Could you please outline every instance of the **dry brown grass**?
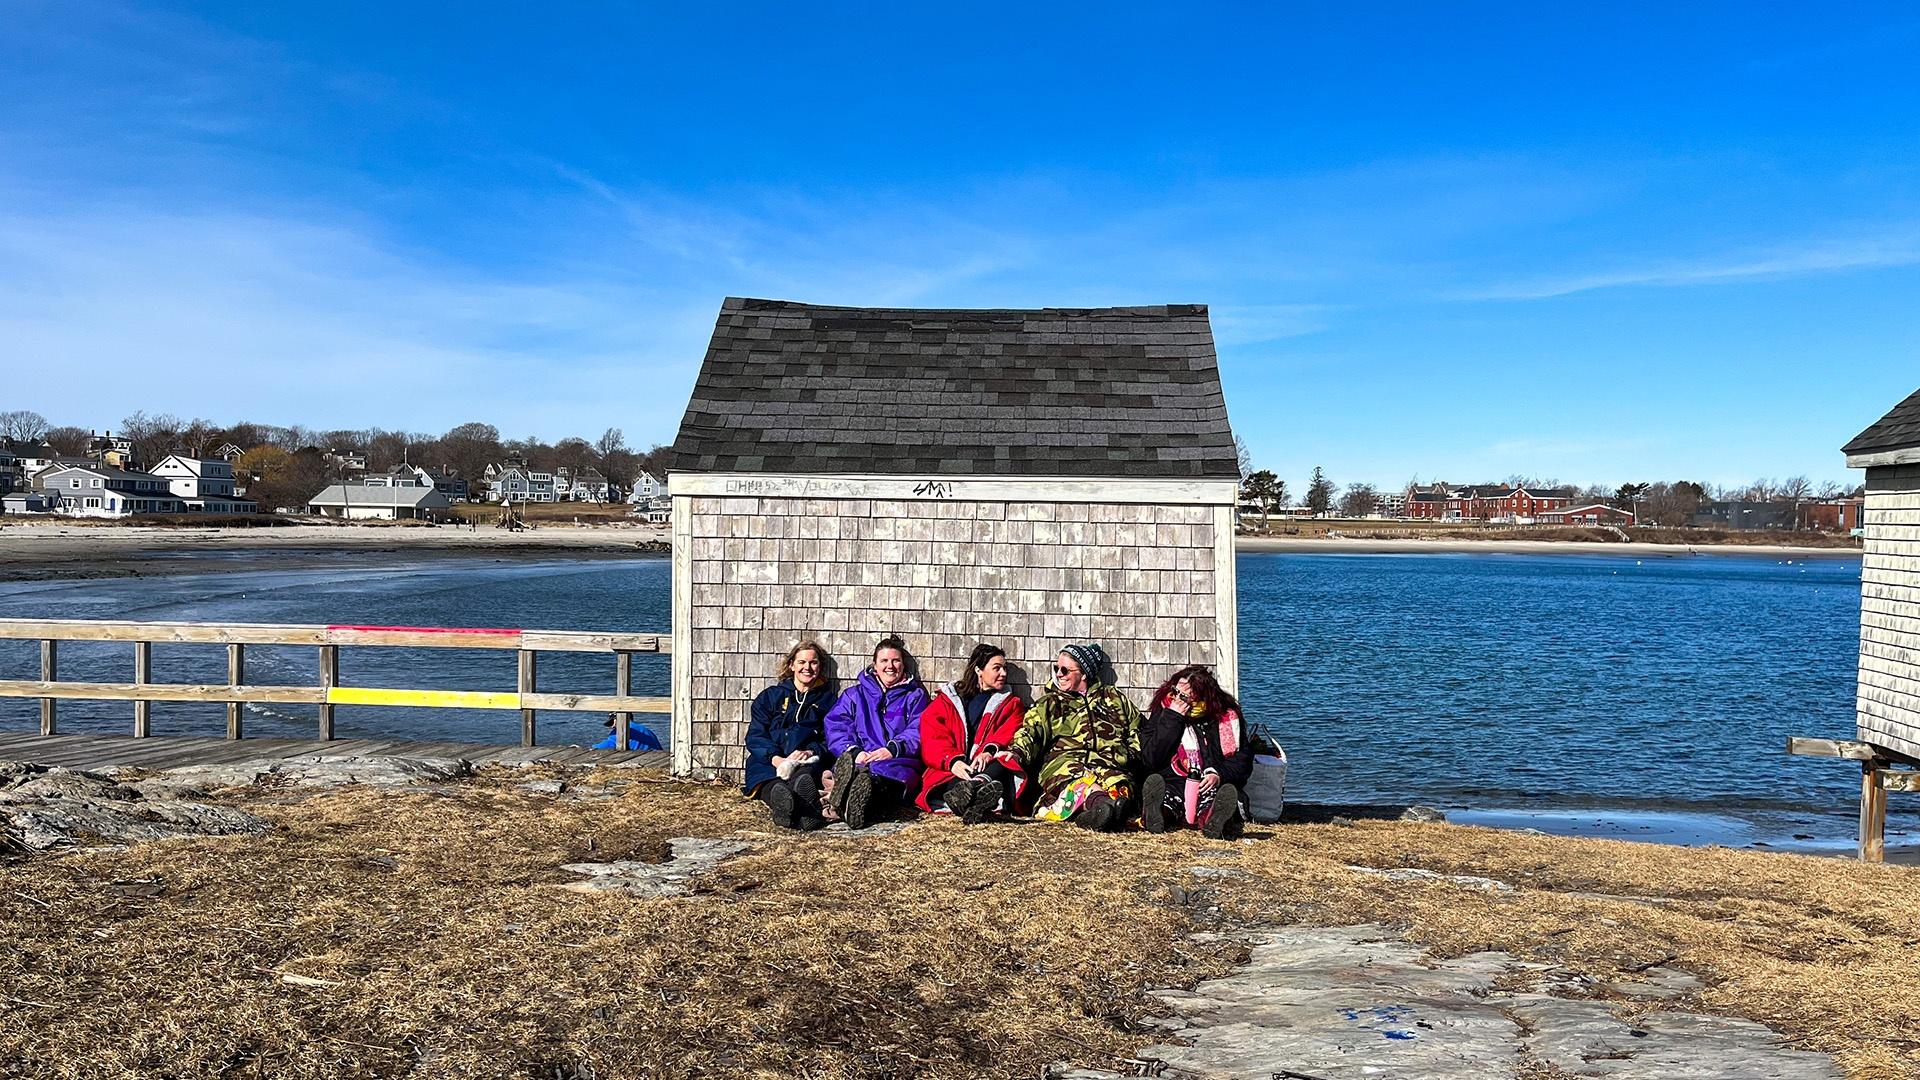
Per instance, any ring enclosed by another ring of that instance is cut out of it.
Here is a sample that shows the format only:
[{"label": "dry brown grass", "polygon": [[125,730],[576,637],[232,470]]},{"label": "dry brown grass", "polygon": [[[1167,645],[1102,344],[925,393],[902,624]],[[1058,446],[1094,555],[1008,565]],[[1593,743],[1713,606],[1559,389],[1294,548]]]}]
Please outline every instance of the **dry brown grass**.
[{"label": "dry brown grass", "polygon": [[[281,828],[265,838],[179,842],[15,862],[0,889],[0,1071],[35,1077],[683,1076],[1032,1077],[1050,1060],[1108,1061],[1144,1045],[1142,989],[1218,973],[1241,957],[1231,945],[1195,946],[1184,935],[1217,924],[1386,922],[1446,954],[1496,947],[1602,977],[1666,959],[1707,979],[1700,1006],[1763,1019],[1803,1045],[1841,1053],[1854,1080],[1913,1077],[1920,990],[1909,969],[1920,927],[1920,871],[1783,855],[1693,850],[1393,823],[1285,827],[1233,847],[1187,837],[1095,836],[1044,824],[963,829],[949,820],[924,821],[896,835],[853,839],[765,832],[761,815],[726,789],[648,778],[609,802],[550,800],[514,791],[518,773],[426,792],[349,790],[264,805]],[[753,830],[755,848],[721,866],[696,897],[653,899],[562,891],[564,861],[664,855],[667,836],[726,834]],[[1512,894],[1386,880],[1345,869],[1349,863],[1486,875],[1521,887]],[[1200,862],[1249,876],[1201,879],[1186,872]],[[286,985],[283,973],[326,981],[322,986]]]}]

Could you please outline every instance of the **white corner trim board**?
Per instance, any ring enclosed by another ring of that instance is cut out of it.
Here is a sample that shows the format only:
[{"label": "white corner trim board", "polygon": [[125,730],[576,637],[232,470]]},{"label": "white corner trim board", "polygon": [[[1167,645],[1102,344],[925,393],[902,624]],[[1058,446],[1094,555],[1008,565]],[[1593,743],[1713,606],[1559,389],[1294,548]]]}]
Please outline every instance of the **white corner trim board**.
[{"label": "white corner trim board", "polygon": [[1847,468],[1869,468],[1920,463],[1920,446],[1892,450],[1848,455],[1844,461]]},{"label": "white corner trim board", "polygon": [[709,473],[674,473],[668,484],[673,496],[764,498],[869,499],[908,501],[1009,501],[1210,505],[1233,507],[1239,484],[1233,480],[1146,480],[1133,478],[946,476],[913,477],[848,475]]},{"label": "white corner trim board", "polygon": [[692,713],[692,640],[693,636],[692,525],[690,513],[677,512],[672,515],[671,538],[672,685],[671,690],[670,746],[673,775],[686,776],[692,772],[694,732]]}]

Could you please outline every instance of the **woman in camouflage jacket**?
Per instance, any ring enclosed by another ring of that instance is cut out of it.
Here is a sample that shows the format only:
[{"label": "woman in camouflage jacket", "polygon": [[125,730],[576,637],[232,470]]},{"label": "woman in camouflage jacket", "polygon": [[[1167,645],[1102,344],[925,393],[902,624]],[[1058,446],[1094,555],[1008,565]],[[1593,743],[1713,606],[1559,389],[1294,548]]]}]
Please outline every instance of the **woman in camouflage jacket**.
[{"label": "woman in camouflage jacket", "polygon": [[1126,821],[1134,790],[1133,776],[1139,771],[1141,716],[1132,702],[1117,689],[1098,680],[1107,657],[1098,644],[1077,644],[1064,647],[1056,658],[1053,679],[1030,709],[1008,749],[1028,776],[1035,776],[1039,791],[1036,816],[1050,820],[1066,820],[1095,831],[1113,831]]}]

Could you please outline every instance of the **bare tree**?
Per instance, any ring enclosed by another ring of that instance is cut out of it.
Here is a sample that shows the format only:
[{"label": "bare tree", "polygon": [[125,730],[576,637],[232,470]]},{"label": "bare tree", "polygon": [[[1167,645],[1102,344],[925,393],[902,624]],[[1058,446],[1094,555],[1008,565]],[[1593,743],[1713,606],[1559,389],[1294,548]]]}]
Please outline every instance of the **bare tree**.
[{"label": "bare tree", "polygon": [[609,427],[593,445],[599,456],[601,473],[611,482],[625,486],[630,483],[625,466],[631,456],[624,441],[624,435],[622,429]]},{"label": "bare tree", "polygon": [[0,435],[23,442],[33,443],[43,439],[49,429],[48,421],[40,414],[31,410],[0,411]]},{"label": "bare tree", "polygon": [[43,437],[47,445],[51,446],[57,454],[64,456],[79,456],[87,450],[91,437],[91,432],[76,426],[62,426],[49,429]]},{"label": "bare tree", "polygon": [[1366,517],[1372,515],[1378,507],[1379,501],[1378,493],[1373,485],[1368,483],[1354,483],[1349,485],[1341,497],[1339,507],[1341,515],[1351,517]]},{"label": "bare tree", "polygon": [[201,418],[195,418],[180,431],[178,448],[193,458],[203,458],[223,440],[219,439],[221,432],[212,422]]},{"label": "bare tree", "polygon": [[1252,473],[1252,455],[1244,440],[1237,435],[1234,440],[1237,459],[1238,473],[1243,483],[1247,480]]},{"label": "bare tree", "polygon": [[179,449],[182,433],[187,425],[176,416],[168,413],[150,417],[141,410],[121,420],[120,435],[131,442],[134,460],[143,467],[150,466]]}]

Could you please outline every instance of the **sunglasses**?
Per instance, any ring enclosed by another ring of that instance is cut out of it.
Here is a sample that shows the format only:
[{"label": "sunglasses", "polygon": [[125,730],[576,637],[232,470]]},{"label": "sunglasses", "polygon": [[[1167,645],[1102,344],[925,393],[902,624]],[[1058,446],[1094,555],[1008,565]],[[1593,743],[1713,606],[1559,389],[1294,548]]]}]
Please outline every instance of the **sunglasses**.
[{"label": "sunglasses", "polygon": [[1078,668],[1059,664],[1054,664],[1053,671],[1059,675],[1067,675],[1080,673]]}]

